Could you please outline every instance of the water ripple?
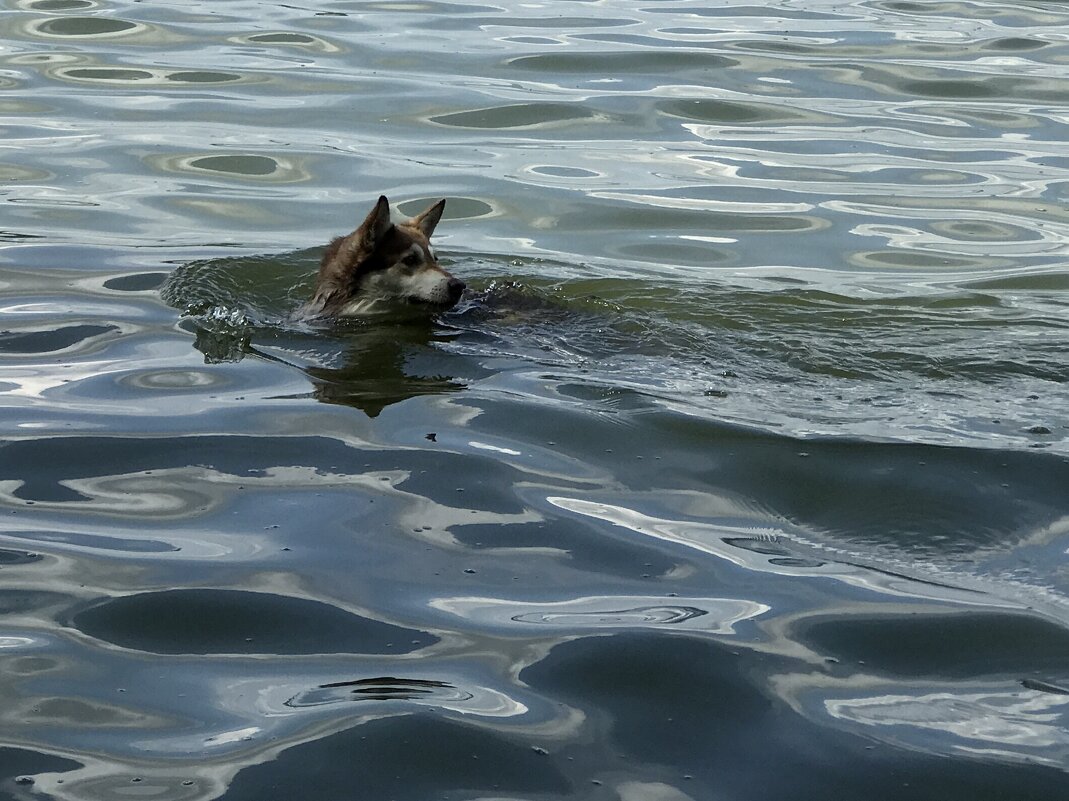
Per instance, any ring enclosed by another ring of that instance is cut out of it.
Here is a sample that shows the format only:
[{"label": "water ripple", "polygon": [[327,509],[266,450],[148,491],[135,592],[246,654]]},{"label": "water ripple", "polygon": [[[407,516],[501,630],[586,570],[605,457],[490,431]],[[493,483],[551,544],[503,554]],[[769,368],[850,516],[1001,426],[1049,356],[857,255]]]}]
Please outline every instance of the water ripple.
[{"label": "water ripple", "polygon": [[722,635],[735,634],[735,625],[766,613],[770,607],[750,601],[719,598],[672,598],[670,603],[664,603],[662,599],[615,596],[611,598],[581,598],[542,604],[484,598],[444,598],[433,600],[432,606],[480,625],[510,628],[509,622],[538,626],[551,630],[566,631],[674,628]]},{"label": "water ripple", "polygon": [[[670,801],[747,795],[894,798],[1063,798],[1065,670],[1069,333],[1066,9],[1058,4],[824,0],[767,5],[615,0],[534,5],[416,0],[208,6],[98,0],[13,0],[0,19],[0,399],[0,669],[7,790],[72,801],[140,795],[178,799],[365,796],[387,798],[597,796]],[[292,314],[309,293],[325,242],[354,228],[384,191],[405,215],[448,197],[435,249],[470,289],[455,309],[434,319],[310,323]]]}]

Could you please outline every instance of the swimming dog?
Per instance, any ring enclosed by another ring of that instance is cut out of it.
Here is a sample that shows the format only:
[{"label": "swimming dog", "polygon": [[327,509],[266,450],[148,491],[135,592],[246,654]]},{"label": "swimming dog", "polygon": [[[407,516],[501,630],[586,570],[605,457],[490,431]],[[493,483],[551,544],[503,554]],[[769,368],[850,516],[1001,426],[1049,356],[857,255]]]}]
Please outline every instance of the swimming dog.
[{"label": "swimming dog", "polygon": [[387,309],[400,303],[421,306],[434,311],[443,311],[455,305],[465,289],[465,284],[441,267],[429,240],[443,213],[446,200],[440,200],[411,220],[395,223],[391,220],[389,200],[381,195],[375,206],[360,226],[349,235],[335,238],[325,251],[317,277],[314,295],[302,309],[302,315],[324,317],[361,315]]}]

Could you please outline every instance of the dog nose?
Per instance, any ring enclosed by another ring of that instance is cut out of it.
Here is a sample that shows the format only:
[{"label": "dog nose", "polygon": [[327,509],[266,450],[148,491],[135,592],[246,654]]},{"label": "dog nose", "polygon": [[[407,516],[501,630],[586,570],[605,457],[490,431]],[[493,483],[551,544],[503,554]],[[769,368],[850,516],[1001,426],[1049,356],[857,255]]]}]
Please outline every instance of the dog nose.
[{"label": "dog nose", "polygon": [[448,282],[448,290],[450,298],[455,301],[459,299],[466,287],[466,285],[460,280],[452,277]]}]

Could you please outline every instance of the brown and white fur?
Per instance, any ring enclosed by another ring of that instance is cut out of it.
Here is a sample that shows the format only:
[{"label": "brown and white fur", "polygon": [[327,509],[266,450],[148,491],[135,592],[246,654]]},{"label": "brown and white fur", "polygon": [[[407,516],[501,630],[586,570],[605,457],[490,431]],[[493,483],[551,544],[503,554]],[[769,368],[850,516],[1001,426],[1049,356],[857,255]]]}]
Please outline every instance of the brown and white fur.
[{"label": "brown and white fur", "polygon": [[441,267],[429,240],[442,215],[446,200],[440,200],[412,220],[396,223],[391,220],[389,200],[381,195],[375,206],[361,225],[352,234],[335,238],[327,247],[319,270],[313,297],[301,310],[304,316],[354,316],[385,310],[399,303],[421,305],[433,310],[446,310],[456,304],[466,285]]}]

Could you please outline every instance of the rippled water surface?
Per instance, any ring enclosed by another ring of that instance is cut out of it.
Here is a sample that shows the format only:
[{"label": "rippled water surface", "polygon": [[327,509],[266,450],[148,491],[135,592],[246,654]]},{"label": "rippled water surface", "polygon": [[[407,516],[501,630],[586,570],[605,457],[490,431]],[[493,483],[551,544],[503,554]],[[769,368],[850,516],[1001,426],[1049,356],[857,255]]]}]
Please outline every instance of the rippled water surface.
[{"label": "rippled water surface", "polygon": [[[5,0],[0,34],[0,799],[557,799],[684,801],[1060,799],[1069,793],[1069,59],[1069,9],[1059,3],[823,0],[753,4],[656,0],[532,3]],[[327,240],[354,227],[383,192],[404,215],[449,198],[434,244],[470,292],[447,315],[315,323],[295,319]]]}]

